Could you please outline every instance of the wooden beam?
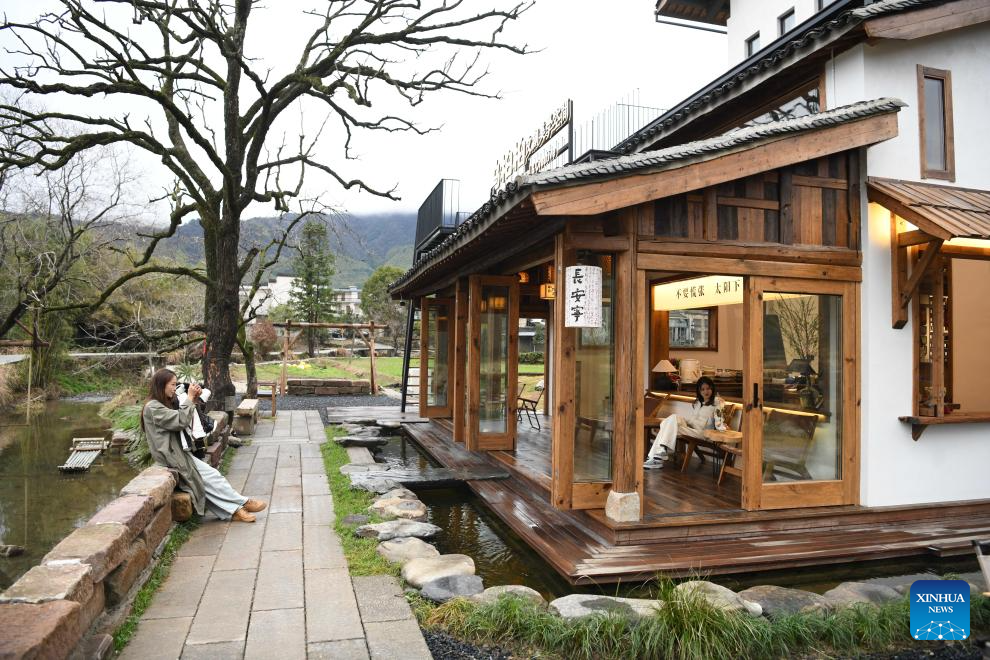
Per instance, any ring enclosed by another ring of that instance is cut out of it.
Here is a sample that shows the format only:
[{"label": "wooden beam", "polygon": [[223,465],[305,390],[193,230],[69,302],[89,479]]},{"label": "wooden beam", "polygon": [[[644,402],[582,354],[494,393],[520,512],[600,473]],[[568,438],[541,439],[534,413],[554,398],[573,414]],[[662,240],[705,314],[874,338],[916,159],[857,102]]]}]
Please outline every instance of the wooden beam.
[{"label": "wooden beam", "polygon": [[962,0],[955,2],[950,2],[934,7],[870,19],[863,24],[868,37],[890,39],[909,40],[929,36],[964,27],[990,21],[990,5],[984,0]]},{"label": "wooden beam", "polygon": [[990,259],[990,248],[984,248],[972,246],[961,246],[957,245],[943,244],[940,250],[943,255],[957,257],[955,256],[971,259],[985,260]]},{"label": "wooden beam", "polygon": [[794,136],[785,136],[753,146],[747,145],[735,152],[649,174],[638,173],[609,180],[550,190],[533,192],[532,201],[538,215],[592,215],[699,189],[839,152],[883,141],[897,135],[896,113],[888,114],[855,121]]},{"label": "wooden beam", "polygon": [[857,282],[862,281],[862,272],[860,267],[777,262],[757,260],[721,258],[700,258],[696,256],[681,256],[673,254],[654,254],[639,252],[637,256],[637,268],[645,270],[652,270],[697,272],[701,271],[729,275],[762,275],[776,277],[806,278]]},{"label": "wooden beam", "polygon": [[926,233],[933,237],[945,240],[953,238],[952,233],[933,222],[912,207],[902,203],[897,199],[881,191],[873,186],[868,186],[868,198],[870,202],[878,203],[913,224]]},{"label": "wooden beam", "polygon": [[638,253],[671,254],[685,256],[733,258],[769,261],[784,261],[830,265],[859,267],[862,262],[862,254],[855,249],[828,246],[784,245],[777,243],[750,243],[734,241],[703,242],[677,239],[665,239],[661,241],[648,241],[640,240],[637,245]]},{"label": "wooden beam", "polygon": [[717,205],[754,209],[775,210],[779,210],[780,206],[779,201],[775,200],[735,197],[717,196]]},{"label": "wooden beam", "polygon": [[[927,243],[933,239],[934,237],[920,230],[902,231],[905,224],[902,220],[899,224],[899,229],[896,238],[896,245],[903,247],[908,247]],[[897,214],[891,213],[895,218]]]},{"label": "wooden beam", "polygon": [[622,225],[624,236],[629,237],[630,249],[615,253],[615,298],[613,302],[614,315],[613,414],[613,490],[622,493],[629,493],[637,490],[638,472],[643,461],[642,454],[638,455],[637,437],[643,430],[636,427],[637,407],[642,407],[642,389],[637,387],[637,374],[641,378],[642,365],[636,341],[638,310],[643,304],[637,296],[635,238],[636,240],[635,209],[631,208],[622,213]]},{"label": "wooden beam", "polygon": [[928,248],[924,252],[918,262],[914,267],[910,276],[901,292],[900,305],[905,306],[909,303],[918,287],[926,271],[938,254],[942,241],[935,239],[928,244]]},{"label": "wooden beam", "polygon": [[816,176],[792,175],[792,184],[794,185],[842,190],[847,190],[848,186],[848,179]]},{"label": "wooden beam", "polygon": [[890,211],[890,223],[892,274],[891,280],[892,288],[892,328],[901,330],[907,322],[908,318],[907,305],[903,303],[902,294],[907,284],[907,247],[900,244],[904,221],[894,213]]}]

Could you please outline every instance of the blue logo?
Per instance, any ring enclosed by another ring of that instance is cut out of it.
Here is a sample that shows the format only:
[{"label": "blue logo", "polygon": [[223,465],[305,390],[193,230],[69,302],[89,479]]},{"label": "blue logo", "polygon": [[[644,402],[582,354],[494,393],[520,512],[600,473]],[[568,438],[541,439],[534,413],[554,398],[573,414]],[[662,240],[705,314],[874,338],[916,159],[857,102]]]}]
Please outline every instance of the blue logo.
[{"label": "blue logo", "polygon": [[962,580],[920,580],[913,583],[910,590],[910,618],[911,636],[917,640],[963,640],[968,638],[970,633],[970,585]]}]

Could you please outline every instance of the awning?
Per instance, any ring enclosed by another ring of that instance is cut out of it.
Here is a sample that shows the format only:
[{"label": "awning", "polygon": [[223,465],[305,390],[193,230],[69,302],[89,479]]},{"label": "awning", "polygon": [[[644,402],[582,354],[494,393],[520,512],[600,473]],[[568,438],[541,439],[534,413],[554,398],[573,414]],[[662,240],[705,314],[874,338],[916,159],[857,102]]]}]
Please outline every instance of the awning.
[{"label": "awning", "polygon": [[990,239],[990,191],[956,187],[952,186],[870,177],[868,181],[868,196],[870,201],[880,204],[916,226],[924,233],[943,240],[958,238]]}]

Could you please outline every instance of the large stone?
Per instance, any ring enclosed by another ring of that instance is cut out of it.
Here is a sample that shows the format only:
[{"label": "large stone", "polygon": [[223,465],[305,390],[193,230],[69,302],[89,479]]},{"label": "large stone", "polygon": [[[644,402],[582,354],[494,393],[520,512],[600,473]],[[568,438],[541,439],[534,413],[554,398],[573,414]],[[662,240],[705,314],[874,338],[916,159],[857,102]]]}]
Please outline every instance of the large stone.
[{"label": "large stone", "polygon": [[420,521],[424,521],[427,519],[428,511],[425,505],[419,500],[392,498],[394,499],[381,499],[376,501],[369,507],[369,511],[373,511],[387,518],[396,518]]},{"label": "large stone", "polygon": [[548,604],[541,594],[532,588],[521,585],[500,585],[487,588],[480,594],[474,595],[469,599],[480,604],[487,604],[496,602],[501,597],[517,597],[531,602],[538,607],[545,608]]},{"label": "large stone", "polygon": [[359,473],[350,475],[351,481],[351,488],[357,490],[364,490],[372,493],[381,494],[400,487],[400,483],[392,479],[379,477],[368,477]]},{"label": "large stone", "polygon": [[350,463],[343,465],[339,469],[339,473],[347,475],[372,471],[380,471],[382,468],[375,464],[361,464]]},{"label": "large stone", "polygon": [[475,575],[475,564],[471,557],[461,554],[448,554],[435,557],[423,557],[410,560],[403,565],[402,576],[405,581],[414,587],[420,588],[426,583],[445,577],[460,575]]},{"label": "large stone", "polygon": [[130,544],[128,528],[120,523],[104,523],[98,525],[84,526],[75,530],[51,550],[42,560],[42,564],[60,565],[78,563],[89,565],[93,569],[93,582],[99,582],[118,565],[125,555]]},{"label": "large stone", "polygon": [[482,578],[472,574],[470,575],[452,575],[433,579],[423,585],[420,594],[427,599],[439,603],[443,603],[454,598],[472,596],[482,593],[484,588]]},{"label": "large stone", "polygon": [[412,559],[440,557],[440,553],[434,546],[425,542],[420,539],[411,537],[401,537],[386,541],[378,545],[377,552],[388,561],[403,565]]},{"label": "large stone", "polygon": [[176,480],[168,469],[160,466],[152,466],[143,471],[122,488],[120,495],[133,495],[148,496],[152,498],[154,508],[158,509],[169,501],[176,484]]},{"label": "large stone", "polygon": [[163,506],[156,512],[154,517],[151,522],[147,525],[141,536],[148,548],[154,552],[158,546],[168,533],[172,525],[172,512],[170,506]]},{"label": "large stone", "polygon": [[87,525],[93,525],[105,523],[119,523],[125,525],[128,529],[131,540],[137,537],[151,520],[154,512],[154,504],[151,497],[138,495],[127,495],[115,499],[99,511],[88,521]]},{"label": "large stone", "polygon": [[549,602],[549,609],[565,619],[578,619],[591,616],[613,613],[633,619],[642,618],[651,616],[664,605],[661,601],[648,599],[636,599],[584,594],[572,594]]},{"label": "large stone", "polygon": [[0,606],[0,659],[67,658],[76,647],[83,633],[81,617],[83,606],[76,602],[67,600],[58,600],[39,604],[13,603]]},{"label": "large stone", "polygon": [[881,584],[862,582],[843,582],[836,587],[824,593],[823,596],[830,605],[837,608],[845,607],[860,603],[874,605],[879,605],[889,601],[898,599],[902,597],[894,588]]},{"label": "large stone", "polygon": [[376,502],[380,500],[398,499],[409,500],[419,500],[418,496],[412,491],[404,487],[400,487],[389,491],[375,498]]},{"label": "large stone", "polygon": [[58,600],[69,600],[81,603],[87,603],[93,592],[92,570],[88,565],[74,563],[63,565],[44,565],[34,566],[5,591],[0,596],[0,603],[28,603],[35,604]]},{"label": "large stone", "polygon": [[355,531],[355,536],[366,538],[376,538],[379,542],[401,537],[429,538],[441,532],[441,528],[433,524],[403,520],[394,520],[385,522],[359,526]]},{"label": "large stone", "polygon": [[762,585],[743,590],[737,595],[744,600],[760,605],[763,611],[763,615],[771,618],[799,613],[822,612],[829,610],[828,601],[821,595],[806,591],[781,587],[773,585]]},{"label": "large stone", "polygon": [[174,522],[183,522],[189,520],[192,516],[194,512],[193,507],[192,498],[190,494],[182,491],[177,491],[173,493],[171,501],[171,517]]},{"label": "large stone", "polygon": [[687,596],[697,597],[708,602],[713,607],[726,611],[744,613],[757,617],[762,615],[762,607],[758,604],[744,599],[728,588],[706,581],[688,581],[675,586],[676,591]]},{"label": "large stone", "polygon": [[375,436],[339,436],[333,439],[338,444],[345,447],[360,447],[371,448],[384,446],[388,443],[389,439]]},{"label": "large stone", "polygon": [[615,491],[610,491],[606,500],[605,513],[608,518],[614,521],[621,522],[632,522],[639,521],[641,508],[640,503],[639,492],[634,492],[622,493]]},{"label": "large stone", "polygon": [[151,562],[151,551],[142,539],[137,539],[128,549],[127,553],[117,568],[112,571],[104,581],[104,585],[108,604],[114,606],[124,601],[129,591],[134,583]]}]

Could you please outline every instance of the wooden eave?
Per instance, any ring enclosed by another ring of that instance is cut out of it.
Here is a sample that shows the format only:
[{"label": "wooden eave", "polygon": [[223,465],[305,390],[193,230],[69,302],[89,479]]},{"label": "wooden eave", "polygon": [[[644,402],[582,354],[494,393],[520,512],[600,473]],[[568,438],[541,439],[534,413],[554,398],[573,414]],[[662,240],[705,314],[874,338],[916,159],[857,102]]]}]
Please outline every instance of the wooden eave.
[{"label": "wooden eave", "polygon": [[936,6],[918,9],[913,11],[870,19],[864,23],[865,33],[872,39],[888,39],[907,40],[925,37],[990,21],[990,4],[983,0],[958,0]]},{"label": "wooden eave", "polygon": [[655,11],[656,15],[687,21],[721,26],[726,27],[730,7],[728,0],[657,0]]},{"label": "wooden eave", "polygon": [[897,135],[896,113],[889,113],[818,129],[804,133],[775,137],[759,143],[742,145],[733,150],[689,161],[676,161],[666,168],[645,173],[633,173],[606,180],[536,191],[530,196],[535,213],[542,216],[578,216],[599,214],[703,188],[820,157],[881,142]]}]

